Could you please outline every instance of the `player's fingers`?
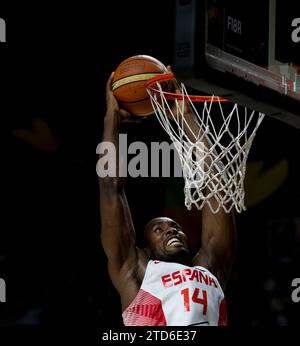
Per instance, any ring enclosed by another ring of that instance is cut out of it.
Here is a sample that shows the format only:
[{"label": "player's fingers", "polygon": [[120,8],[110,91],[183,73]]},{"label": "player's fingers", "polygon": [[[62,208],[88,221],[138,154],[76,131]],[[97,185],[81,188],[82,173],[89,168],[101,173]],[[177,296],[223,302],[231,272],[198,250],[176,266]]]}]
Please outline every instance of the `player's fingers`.
[{"label": "player's fingers", "polygon": [[181,92],[177,85],[175,85],[175,93],[179,95],[181,94]]},{"label": "player's fingers", "polygon": [[106,86],[107,93],[108,92],[112,90],[112,81],[114,76],[114,72],[113,71],[108,79]]}]

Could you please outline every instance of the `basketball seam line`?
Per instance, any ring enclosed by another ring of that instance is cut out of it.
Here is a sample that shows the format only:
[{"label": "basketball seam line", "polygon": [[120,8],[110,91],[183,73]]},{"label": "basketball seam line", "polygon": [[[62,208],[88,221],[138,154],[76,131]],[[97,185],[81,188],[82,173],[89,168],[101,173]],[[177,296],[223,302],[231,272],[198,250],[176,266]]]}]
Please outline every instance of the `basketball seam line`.
[{"label": "basketball seam line", "polygon": [[[112,90],[114,91],[123,86],[126,85],[137,82],[145,81],[151,78],[149,75],[154,77],[160,74],[160,72],[149,72],[145,73],[135,74],[131,76],[124,77],[113,82],[112,85]],[[126,80],[131,80],[129,79],[134,77],[136,76],[145,76],[144,78],[131,81],[128,81],[130,82],[126,83]]]}]

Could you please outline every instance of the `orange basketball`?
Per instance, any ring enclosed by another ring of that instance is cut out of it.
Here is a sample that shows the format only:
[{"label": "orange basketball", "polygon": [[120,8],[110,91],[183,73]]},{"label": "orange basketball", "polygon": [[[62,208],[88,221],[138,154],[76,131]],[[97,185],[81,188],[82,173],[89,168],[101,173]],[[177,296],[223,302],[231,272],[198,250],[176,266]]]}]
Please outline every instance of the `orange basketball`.
[{"label": "orange basketball", "polygon": [[168,72],[166,67],[158,60],[150,56],[144,55],[136,55],[125,60],[116,68],[112,85],[113,92],[121,107],[130,113],[137,116],[146,116],[154,113],[151,103],[150,98],[144,85],[148,79],[162,73]]}]

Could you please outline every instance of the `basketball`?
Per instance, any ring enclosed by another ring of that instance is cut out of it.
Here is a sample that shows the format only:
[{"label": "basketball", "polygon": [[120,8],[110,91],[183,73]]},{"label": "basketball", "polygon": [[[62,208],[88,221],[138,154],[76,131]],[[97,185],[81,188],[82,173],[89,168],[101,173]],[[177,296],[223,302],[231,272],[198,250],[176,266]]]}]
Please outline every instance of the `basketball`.
[{"label": "basketball", "polygon": [[116,68],[112,84],[112,90],[121,107],[130,113],[137,116],[147,116],[154,113],[151,103],[150,98],[144,85],[147,80],[159,74],[168,72],[168,71],[164,64],[158,60],[150,56],[144,55],[138,55],[129,58],[120,63],[118,67]]}]

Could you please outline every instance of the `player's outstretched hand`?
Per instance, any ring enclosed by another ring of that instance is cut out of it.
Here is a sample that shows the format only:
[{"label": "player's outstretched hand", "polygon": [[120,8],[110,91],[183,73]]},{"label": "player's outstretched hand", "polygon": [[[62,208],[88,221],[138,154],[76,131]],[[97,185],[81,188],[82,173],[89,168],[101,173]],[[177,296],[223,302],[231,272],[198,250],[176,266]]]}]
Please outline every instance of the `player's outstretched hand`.
[{"label": "player's outstretched hand", "polygon": [[[187,101],[184,101],[178,100],[178,107],[181,111],[183,107],[183,115],[186,119],[187,118],[193,115],[192,114],[191,110]],[[171,112],[167,112],[167,115],[170,120],[175,120],[173,116],[177,117],[177,115],[181,116],[181,112],[177,114],[177,107],[175,101],[173,101],[173,104],[171,108]],[[179,95],[182,95],[179,84],[178,83],[176,80],[172,81],[172,88],[171,92],[175,93]],[[172,72],[170,64],[169,66],[168,64],[167,69],[170,72]]]}]

